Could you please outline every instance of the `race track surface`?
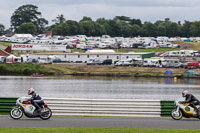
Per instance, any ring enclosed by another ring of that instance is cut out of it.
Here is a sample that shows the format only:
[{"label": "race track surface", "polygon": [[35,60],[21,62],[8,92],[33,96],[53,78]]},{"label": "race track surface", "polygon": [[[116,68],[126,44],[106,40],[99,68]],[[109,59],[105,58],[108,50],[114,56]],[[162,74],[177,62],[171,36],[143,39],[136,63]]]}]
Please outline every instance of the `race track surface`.
[{"label": "race track surface", "polygon": [[101,118],[95,117],[52,117],[51,119],[47,120],[42,120],[39,118],[32,118],[34,119],[23,117],[22,119],[18,120],[14,120],[8,116],[0,116],[0,127],[50,127],[55,128],[59,127],[68,128],[175,128],[184,129],[182,128],[200,129],[200,120],[196,119],[184,119],[177,121],[170,118],[109,118],[99,117]]}]

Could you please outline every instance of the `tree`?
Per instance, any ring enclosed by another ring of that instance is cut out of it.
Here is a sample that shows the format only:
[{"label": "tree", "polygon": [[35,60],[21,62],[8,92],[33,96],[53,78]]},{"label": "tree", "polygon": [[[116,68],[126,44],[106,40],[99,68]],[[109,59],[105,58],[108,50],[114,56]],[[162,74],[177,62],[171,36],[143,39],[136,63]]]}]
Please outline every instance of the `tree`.
[{"label": "tree", "polygon": [[190,37],[190,29],[192,22],[186,21],[185,21],[182,28],[182,36],[186,37]]},{"label": "tree", "polygon": [[138,25],[141,27],[142,27],[142,23],[140,19],[132,19],[130,22],[131,25],[137,24]]},{"label": "tree", "polygon": [[44,28],[44,26],[48,24],[48,21],[46,19],[42,18],[41,17],[41,12],[38,11],[38,7],[34,5],[30,4],[26,4],[28,5],[23,5],[21,6],[17,9],[15,11],[12,15],[11,18],[11,27],[15,30],[17,30],[21,24],[22,25],[23,23],[27,23],[29,22],[33,23],[36,27],[37,28],[37,32],[41,33]]},{"label": "tree", "polygon": [[131,21],[130,17],[124,16],[115,16],[117,17],[113,18],[121,21],[130,22]]},{"label": "tree", "polygon": [[95,27],[95,36],[101,36],[106,34],[106,30],[104,26],[99,24],[100,23],[94,23]]},{"label": "tree", "polygon": [[33,23],[29,22],[28,23],[24,23],[20,25],[20,27],[15,31],[18,33],[32,34],[35,34],[36,32],[36,27]]},{"label": "tree", "polygon": [[5,32],[5,26],[2,24],[0,24],[0,35],[3,35]]},{"label": "tree", "polygon": [[84,16],[80,21],[80,22],[85,21],[91,21],[93,20],[89,17]]},{"label": "tree", "polygon": [[132,37],[136,37],[141,35],[141,27],[139,25],[135,24],[134,24],[131,29],[132,29],[131,34]]},{"label": "tree", "polygon": [[157,36],[157,27],[153,24],[150,22],[145,22],[143,26],[142,32],[143,30],[143,36],[149,37],[153,37]]},{"label": "tree", "polygon": [[166,30],[164,25],[162,24],[161,24],[157,26],[157,35],[160,36],[166,36]]},{"label": "tree", "polygon": [[87,36],[93,36],[95,33],[95,26],[93,21],[81,21],[79,24],[79,33]]},{"label": "tree", "polygon": [[51,20],[57,24],[64,23],[66,21],[63,14],[59,15],[55,18],[57,19]]},{"label": "tree", "polygon": [[78,22],[71,20],[69,20],[65,22],[69,27],[69,31],[70,35],[75,35],[79,34],[79,26]]},{"label": "tree", "polygon": [[70,29],[69,25],[66,23],[62,23],[57,25],[53,28],[53,34],[56,35],[62,35],[63,36],[70,35],[69,29]]},{"label": "tree", "polygon": [[190,29],[190,31],[191,35],[189,36],[198,37],[200,36],[200,21],[194,21],[196,22],[192,22]]}]

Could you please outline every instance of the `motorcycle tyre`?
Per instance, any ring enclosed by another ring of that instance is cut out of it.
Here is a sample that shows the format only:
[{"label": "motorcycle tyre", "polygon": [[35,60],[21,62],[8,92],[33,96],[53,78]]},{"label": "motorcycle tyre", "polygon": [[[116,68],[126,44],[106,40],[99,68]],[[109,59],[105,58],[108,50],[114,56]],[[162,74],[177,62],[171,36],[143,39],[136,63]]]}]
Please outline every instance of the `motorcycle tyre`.
[{"label": "motorcycle tyre", "polygon": [[178,111],[180,115],[180,117],[178,118],[176,118],[171,114],[177,110],[175,109],[173,109],[170,114],[171,116],[174,120],[178,120],[182,119],[183,115],[181,111],[180,110]]},{"label": "motorcycle tyre", "polygon": [[[197,117],[200,121],[200,113],[199,111],[199,116]],[[197,109],[200,111],[200,108]]]},{"label": "motorcycle tyre", "polygon": [[[11,118],[15,120],[17,120],[21,119],[22,115],[23,117],[23,113],[22,109],[18,108],[14,108],[10,110],[10,114],[9,112]],[[18,118],[13,117],[12,113],[14,109],[16,109],[20,110],[21,114]]]},{"label": "motorcycle tyre", "polygon": [[46,107],[44,108],[47,108],[49,110],[50,114],[50,116],[46,118],[42,117],[42,115],[40,115],[40,118],[43,120],[47,120],[51,118],[52,114],[52,112],[50,108]]}]

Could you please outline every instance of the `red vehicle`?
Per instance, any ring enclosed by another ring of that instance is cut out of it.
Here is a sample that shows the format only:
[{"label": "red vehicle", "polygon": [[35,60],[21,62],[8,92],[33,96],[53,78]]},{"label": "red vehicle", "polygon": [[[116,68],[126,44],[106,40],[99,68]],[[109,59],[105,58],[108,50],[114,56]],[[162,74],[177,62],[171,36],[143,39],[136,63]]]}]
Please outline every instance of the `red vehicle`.
[{"label": "red vehicle", "polygon": [[184,64],[184,68],[188,69],[191,68],[199,68],[199,62],[188,62]]}]

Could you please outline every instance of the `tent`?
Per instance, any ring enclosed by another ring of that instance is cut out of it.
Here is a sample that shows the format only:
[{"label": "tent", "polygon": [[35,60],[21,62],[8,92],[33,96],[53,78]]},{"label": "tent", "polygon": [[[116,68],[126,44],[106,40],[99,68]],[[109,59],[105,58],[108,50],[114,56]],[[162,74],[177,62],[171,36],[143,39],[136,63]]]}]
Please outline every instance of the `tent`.
[{"label": "tent", "polygon": [[174,73],[172,71],[168,70],[164,72],[164,75],[172,75]]},{"label": "tent", "polygon": [[83,42],[80,40],[75,40],[73,41],[77,43],[78,42]]},{"label": "tent", "polygon": [[198,73],[195,71],[189,70],[185,72],[185,76],[197,75]]}]

